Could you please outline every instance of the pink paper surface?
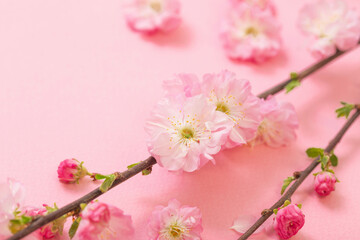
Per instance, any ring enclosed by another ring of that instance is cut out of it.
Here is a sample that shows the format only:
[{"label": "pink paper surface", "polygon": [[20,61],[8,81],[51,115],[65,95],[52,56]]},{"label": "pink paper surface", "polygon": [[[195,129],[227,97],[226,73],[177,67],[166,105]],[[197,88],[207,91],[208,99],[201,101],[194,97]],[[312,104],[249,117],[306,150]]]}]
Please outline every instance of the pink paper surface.
[{"label": "pink paper surface", "polygon": [[[0,95],[0,181],[5,181],[7,177],[15,178],[24,184],[27,190],[27,204],[37,206],[46,203],[62,206],[90,191],[99,185],[86,180],[77,185],[66,185],[58,183],[56,169],[62,159],[74,157],[84,162],[89,171],[108,173],[125,170],[127,165],[148,158],[144,124],[152,108],[162,95],[161,83],[175,74],[183,72],[202,74],[226,69],[236,72],[238,76],[250,80],[256,94],[288,77],[290,71],[298,71],[315,62],[307,50],[310,41],[296,27],[297,14],[304,1],[277,0],[278,18],[282,25],[283,49],[279,56],[261,65],[229,61],[225,55],[218,37],[220,23],[228,6],[226,1],[208,0],[182,0],[183,24],[178,30],[168,35],[159,35],[143,37],[130,31],[124,21],[121,1],[65,0],[17,0],[1,0],[0,5]],[[237,239],[238,235],[230,229],[234,219],[241,215],[251,215],[260,216],[260,212],[279,198],[282,180],[297,170],[303,170],[311,161],[305,157],[305,149],[309,147],[325,147],[346,120],[336,119],[334,111],[339,105],[339,101],[360,102],[360,49],[355,49],[305,80],[301,86],[288,95],[281,93],[276,97],[293,103],[299,115],[300,127],[297,141],[289,147],[276,149],[260,146],[254,148],[240,147],[222,152],[216,156],[216,165],[209,164],[196,173],[177,175],[155,166],[150,176],[137,176],[100,197],[101,201],[114,204],[133,216],[136,233],[134,239],[146,239],[146,223],[155,205],[164,204],[175,197],[184,204],[198,207],[202,210],[204,227],[203,240]],[[318,240],[359,239],[360,205],[360,194],[357,185],[360,180],[360,121],[357,121],[335,150],[341,162],[335,170],[340,181],[335,192],[325,198],[318,197],[313,190],[313,176],[307,179],[292,198],[293,202],[302,203],[306,221],[305,226],[294,239]],[[348,0],[349,5],[360,9],[359,0]]]}]

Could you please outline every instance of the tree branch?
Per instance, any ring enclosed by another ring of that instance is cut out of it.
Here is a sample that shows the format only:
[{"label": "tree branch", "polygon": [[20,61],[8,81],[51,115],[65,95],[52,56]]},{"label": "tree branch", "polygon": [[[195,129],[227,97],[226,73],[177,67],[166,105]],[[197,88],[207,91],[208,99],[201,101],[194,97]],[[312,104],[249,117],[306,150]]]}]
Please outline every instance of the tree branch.
[{"label": "tree branch", "polygon": [[[248,239],[248,237],[254,233],[273,213],[273,210],[278,208],[282,206],[286,200],[290,200],[291,197],[297,189],[311,172],[316,168],[319,163],[318,160],[320,158],[316,158],[306,169],[300,172],[300,176],[286,192],[274,205],[269,208],[270,211],[263,211],[263,214],[238,240],[243,240]],[[346,132],[357,118],[359,117],[360,113],[360,108],[357,108],[355,113],[353,114],[339,131],[334,138],[333,138],[325,149],[325,152],[331,152],[336,146],[340,141]]]},{"label": "tree branch", "polygon": [[[350,50],[346,51],[343,51],[337,50],[336,53],[312,65],[305,69],[299,73],[298,72],[297,80],[301,81],[305,78],[323,67],[337,58]],[[258,95],[259,98],[265,98],[269,96],[269,95],[273,95],[283,90],[287,84],[288,85],[294,79],[290,78],[280,83]],[[359,46],[360,42],[360,40],[358,44]]]},{"label": "tree branch", "polygon": [[[74,201],[52,213],[45,216],[39,218],[31,223],[29,226],[13,235],[7,240],[17,240],[22,238],[28,235],[37,229],[72,211],[76,211],[80,209],[80,203],[88,203],[104,193],[98,188],[80,198]],[[113,184],[110,189],[129,179],[130,178],[148,168],[156,164],[155,158],[150,157],[142,162],[130,169],[121,173],[117,179]],[[335,54],[315,64],[300,72],[298,76],[299,81],[310,75],[330,62],[343,54],[345,52],[337,51]],[[258,95],[259,98],[265,98],[270,95],[274,95],[283,90],[287,84],[294,79],[288,79],[283,82],[264,92]]]}]

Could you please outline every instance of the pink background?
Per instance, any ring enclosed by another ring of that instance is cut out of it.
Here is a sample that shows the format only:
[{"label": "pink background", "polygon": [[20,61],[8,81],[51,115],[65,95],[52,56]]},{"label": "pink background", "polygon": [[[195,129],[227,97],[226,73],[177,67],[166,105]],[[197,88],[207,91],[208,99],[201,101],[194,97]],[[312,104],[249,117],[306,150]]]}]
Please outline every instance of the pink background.
[{"label": "pink background", "polygon": [[[66,186],[58,182],[56,172],[58,164],[62,159],[74,157],[85,162],[88,170],[105,173],[126,169],[127,165],[145,159],[148,155],[145,142],[146,136],[143,126],[154,104],[159,100],[162,93],[161,82],[176,73],[187,72],[201,74],[228,69],[251,81],[256,94],[286,78],[291,71],[299,71],[315,61],[307,51],[308,39],[301,34],[296,27],[297,14],[304,1],[277,0],[278,18],[282,24],[283,50],[277,57],[261,65],[234,62],[226,59],[218,37],[220,22],[227,9],[227,1],[207,0],[182,0],[182,14],[184,22],[178,30],[168,35],[143,37],[130,31],[125,24],[120,1],[68,0],[0,0],[0,157],[1,161],[0,182],[10,176],[22,182],[27,190],[27,204],[38,206],[44,203],[63,205],[95,188],[97,184],[85,180],[79,185]],[[146,224],[152,210],[156,205],[165,204],[172,198],[176,198],[186,205],[198,206],[203,212],[204,240],[235,239],[239,236],[229,228],[236,217],[246,214],[258,214],[279,198],[282,180],[296,170],[301,170],[309,164],[304,152],[309,146],[324,147],[346,120],[335,118],[334,110],[339,106],[339,101],[360,102],[360,49],[356,49],[307,79],[300,88],[287,95],[280,93],[277,98],[292,102],[298,111],[300,125],[297,142],[286,148],[272,149],[261,145],[253,149],[242,147],[222,152],[216,156],[217,165],[209,164],[196,173],[176,175],[156,166],[150,176],[137,176],[101,197],[100,200],[116,205],[132,216],[136,230],[135,239],[146,239]],[[306,219],[305,226],[294,239],[354,240],[359,238],[360,206],[359,182],[360,156],[360,121],[357,121],[336,149],[340,162],[335,172],[341,181],[337,186],[337,190],[326,198],[318,198],[313,191],[313,178],[309,177],[293,197],[293,202],[302,203]],[[360,7],[359,0],[348,0],[349,5]]]}]

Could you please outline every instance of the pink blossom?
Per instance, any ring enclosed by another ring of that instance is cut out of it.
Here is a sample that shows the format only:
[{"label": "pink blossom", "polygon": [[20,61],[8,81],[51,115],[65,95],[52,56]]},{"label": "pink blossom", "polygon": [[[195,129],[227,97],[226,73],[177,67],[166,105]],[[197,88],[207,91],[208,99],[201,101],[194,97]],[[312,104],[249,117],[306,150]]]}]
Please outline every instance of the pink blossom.
[{"label": "pink blossom", "polygon": [[305,216],[297,205],[291,203],[283,208],[279,209],[274,220],[274,227],[278,234],[282,239],[288,239],[296,234],[303,226],[305,222]]},{"label": "pink blossom", "polygon": [[108,239],[106,240],[130,239],[134,231],[132,224],[131,216],[125,215],[122,210],[114,206],[103,203],[97,202],[90,202],[86,207],[81,214],[81,220],[79,228],[77,232],[77,239],[82,240],[89,240]]},{"label": "pink blossom", "polygon": [[318,58],[323,58],[331,55],[335,53],[337,48],[343,51],[350,49],[356,46],[360,38],[360,14],[352,9],[348,9],[345,2],[341,0],[319,0],[313,3],[305,5],[300,12],[299,21],[300,27],[304,33],[313,37],[314,41],[311,47],[312,54]]},{"label": "pink blossom", "polygon": [[175,29],[179,26],[181,22],[180,13],[180,2],[177,0],[128,0],[126,7],[126,19],[128,24],[131,29],[138,32],[149,33],[153,33],[157,31],[167,32]]},{"label": "pink blossom", "polygon": [[149,136],[148,145],[149,152],[154,156],[159,164],[169,170],[174,171],[182,170],[188,172],[195,171],[209,161],[214,161],[212,156],[220,151],[221,145],[225,140],[232,126],[225,116],[219,116],[214,105],[208,103],[207,99],[201,95],[187,98],[182,102],[174,101],[170,99],[164,99],[159,102],[153,112],[151,117],[146,124],[146,130]]},{"label": "pink blossom", "polygon": [[203,231],[202,224],[202,219],[200,210],[197,207],[181,206],[180,202],[174,199],[168,202],[168,206],[157,206],[153,212],[148,224],[148,232],[149,240],[168,240],[172,239],[191,240],[201,240],[201,232]]},{"label": "pink blossom", "polygon": [[196,75],[192,74],[177,74],[173,79],[164,81],[163,83],[163,87],[165,91],[165,97],[174,100],[185,101],[183,100],[189,97],[195,96],[201,93],[201,83],[199,79]]},{"label": "pink blossom", "polygon": [[229,148],[247,143],[248,140],[254,138],[261,119],[258,98],[251,93],[251,88],[250,83],[246,80],[238,79],[234,73],[225,70],[217,74],[205,74],[202,85],[202,93],[207,97],[210,104],[216,108],[216,112],[220,117],[220,119],[226,119],[232,127],[231,131],[224,146]]},{"label": "pink blossom", "polygon": [[268,0],[232,0],[230,1],[233,5],[240,4],[246,4],[248,8],[254,8],[260,11],[263,11],[268,12],[273,15],[275,16],[276,14],[276,8],[272,1]]},{"label": "pink blossom", "polygon": [[76,183],[88,173],[85,167],[77,160],[73,158],[72,159],[68,159],[64,160],[59,164],[57,172],[58,172],[58,177],[61,182],[66,183]]},{"label": "pink blossom", "polygon": [[249,60],[257,62],[262,62],[269,58],[276,56],[280,49],[281,44],[280,31],[280,26],[274,16],[270,11],[260,11],[256,8],[249,8],[247,4],[237,4],[230,11],[227,18],[222,25],[220,37],[224,48],[229,58],[236,60]]},{"label": "pink blossom", "polygon": [[[46,225],[34,232],[34,235],[38,237],[37,238],[42,240],[51,239],[57,239],[61,238],[63,229],[66,219],[67,218],[63,217],[58,219],[53,222]],[[23,214],[26,216],[34,217],[39,216],[44,216],[49,213],[48,209],[53,209],[45,204],[44,203],[44,207],[40,208],[30,207],[26,207],[22,209]]]},{"label": "pink blossom", "polygon": [[9,228],[9,221],[15,217],[13,213],[16,209],[20,207],[20,204],[24,198],[24,189],[22,185],[18,182],[12,179],[8,179],[6,183],[0,183],[0,239],[4,239],[12,235],[12,234]]},{"label": "pink blossom", "polygon": [[288,145],[296,139],[296,135],[295,131],[298,127],[298,119],[294,108],[292,104],[286,102],[278,103],[274,97],[270,96],[265,100],[261,99],[261,114],[263,119],[260,124],[258,128],[256,138],[251,142],[254,144],[263,143],[271,147],[279,147]]},{"label": "pink blossom", "polygon": [[334,174],[329,172],[322,172],[318,174],[317,174],[315,178],[315,190],[318,194],[322,196],[326,196],[330,194],[331,192],[335,190],[335,185],[337,181],[337,180]]}]

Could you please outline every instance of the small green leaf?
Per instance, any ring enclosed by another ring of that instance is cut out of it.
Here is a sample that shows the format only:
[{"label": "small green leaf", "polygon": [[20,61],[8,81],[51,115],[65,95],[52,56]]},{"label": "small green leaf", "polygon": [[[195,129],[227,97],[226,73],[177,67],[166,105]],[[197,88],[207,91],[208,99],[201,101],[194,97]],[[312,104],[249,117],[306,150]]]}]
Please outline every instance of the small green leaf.
[{"label": "small green leaf", "polygon": [[349,104],[345,102],[341,102],[341,103],[343,106],[343,107],[336,109],[337,116],[338,118],[344,116],[346,117],[344,118],[348,118],[348,117],[350,113],[355,107],[355,105],[353,104]]},{"label": "small green leaf", "polygon": [[147,175],[151,174],[152,170],[152,169],[151,165],[150,167],[142,171],[142,175]]},{"label": "small green leaf", "polygon": [[319,161],[320,161],[321,165],[321,169],[324,171],[326,170],[329,159],[329,158],[328,156],[324,156],[322,157],[321,157]]},{"label": "small green leaf", "polygon": [[74,237],[79,226],[80,225],[81,217],[78,217],[72,224],[69,230],[69,236],[71,240]]},{"label": "small green leaf", "polygon": [[126,167],[129,169],[130,169],[139,164],[140,163],[136,163],[132,164]]},{"label": "small green leaf", "polygon": [[26,224],[32,221],[32,217],[27,216],[23,215],[22,214],[21,219],[22,223],[25,224]]},{"label": "small green leaf", "polygon": [[291,79],[296,80],[294,79],[298,79],[298,74],[295,72],[291,72],[290,75]]},{"label": "small green leaf", "polygon": [[300,208],[302,208],[302,204],[297,204],[298,208],[302,209]]},{"label": "small green leaf", "polygon": [[286,178],[283,182],[283,185],[281,191],[281,195],[285,192],[286,188],[290,185],[293,180],[295,180],[294,177],[290,177]]},{"label": "small green leaf", "polygon": [[100,187],[100,191],[104,193],[105,192],[109,190],[109,189],[112,185],[116,178],[114,174],[111,174],[107,176],[105,180]]},{"label": "small green leaf", "polygon": [[297,79],[290,81],[286,86],[285,85],[286,93],[288,93],[294,89],[295,88],[301,85],[300,81]]},{"label": "small green leaf", "polygon": [[311,158],[315,158],[319,156],[323,156],[324,154],[324,150],[321,148],[308,148],[306,151],[307,156]]},{"label": "small green leaf", "polygon": [[84,210],[87,205],[86,203],[81,203],[80,206],[81,210]]},{"label": "small green leaf", "polygon": [[288,200],[287,199],[284,203],[283,207],[285,207],[291,204],[292,203]]},{"label": "small green leaf", "polygon": [[330,157],[330,161],[332,166],[336,167],[338,164],[338,159],[336,155],[334,154],[333,153]]},{"label": "small green leaf", "polygon": [[278,210],[279,209],[274,209],[273,211],[275,215],[277,214]]},{"label": "small green leaf", "polygon": [[105,179],[108,177],[105,175],[99,174],[95,174],[95,179],[98,180]]}]

